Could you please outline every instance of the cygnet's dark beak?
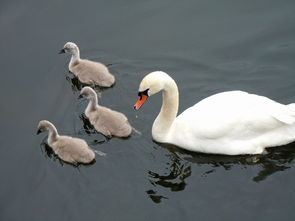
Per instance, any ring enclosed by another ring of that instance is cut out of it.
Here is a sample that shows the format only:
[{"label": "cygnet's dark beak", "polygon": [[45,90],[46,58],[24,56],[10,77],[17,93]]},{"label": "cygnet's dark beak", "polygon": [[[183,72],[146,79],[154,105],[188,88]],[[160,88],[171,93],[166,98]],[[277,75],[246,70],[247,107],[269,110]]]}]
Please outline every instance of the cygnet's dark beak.
[{"label": "cygnet's dark beak", "polygon": [[41,133],[42,131],[39,129],[38,128],[37,135]]},{"label": "cygnet's dark beak", "polygon": [[58,53],[61,54],[65,53],[65,49],[63,49]]},{"label": "cygnet's dark beak", "polygon": [[78,99],[84,98],[83,97],[83,95],[81,93],[78,97]]}]

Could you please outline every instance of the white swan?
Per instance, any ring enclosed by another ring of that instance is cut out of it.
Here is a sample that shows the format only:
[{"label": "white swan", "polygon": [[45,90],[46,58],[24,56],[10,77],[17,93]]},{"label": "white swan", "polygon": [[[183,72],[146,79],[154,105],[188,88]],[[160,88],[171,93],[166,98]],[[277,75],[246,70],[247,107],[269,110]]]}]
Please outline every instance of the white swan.
[{"label": "white swan", "polygon": [[107,67],[103,64],[98,62],[94,62],[89,60],[84,59],[80,59],[80,54],[78,46],[74,43],[70,42],[67,42],[59,53],[61,54],[64,53],[68,53],[72,55],[69,65],[69,69],[74,75],[78,77],[79,81],[80,81],[85,84],[92,85],[97,85],[103,87],[110,87],[114,84],[115,80],[114,76],[110,73]]},{"label": "white swan", "polygon": [[43,120],[39,122],[38,126],[38,130],[37,134],[47,130],[49,133],[48,139],[47,141],[49,146],[51,146],[53,150],[63,161],[74,164],[81,163],[90,163],[95,159],[95,155],[94,151],[90,148],[84,140],[67,136],[60,136],[57,131],[57,130],[54,125],[50,122],[46,120]]},{"label": "white swan", "polygon": [[123,114],[105,107],[98,105],[97,100],[97,94],[92,88],[88,87],[84,87],[81,91],[80,95],[81,97],[85,96],[86,98],[90,100],[85,112],[86,117],[88,118],[90,122],[95,128],[99,132],[106,136],[129,137],[132,131],[132,128],[128,121],[127,117]]},{"label": "white swan", "polygon": [[152,135],[154,140],[160,142],[173,144],[185,149],[192,151],[216,154],[236,155],[245,154],[259,154],[266,153],[265,148],[283,145],[287,144],[295,140],[295,104],[284,105],[276,102],[266,97],[256,95],[241,91],[231,91],[216,94],[202,100],[193,106],[187,109],[177,117],[178,107],[178,89],[174,80],[168,74],[158,71],[148,74],[141,82],[139,88],[139,98],[134,108],[138,110],[147,99],[148,97],[161,91],[163,95],[163,101],[160,113],[155,120],[152,129]]}]

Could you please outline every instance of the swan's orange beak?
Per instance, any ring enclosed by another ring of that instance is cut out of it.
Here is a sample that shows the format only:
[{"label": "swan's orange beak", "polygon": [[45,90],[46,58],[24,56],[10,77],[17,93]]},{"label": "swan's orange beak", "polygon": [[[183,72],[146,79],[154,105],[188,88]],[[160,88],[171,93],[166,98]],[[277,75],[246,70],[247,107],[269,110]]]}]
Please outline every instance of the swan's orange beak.
[{"label": "swan's orange beak", "polygon": [[139,110],[143,104],[144,104],[148,97],[147,95],[143,94],[141,94],[138,99],[135,105],[134,104],[134,109],[137,110]]}]

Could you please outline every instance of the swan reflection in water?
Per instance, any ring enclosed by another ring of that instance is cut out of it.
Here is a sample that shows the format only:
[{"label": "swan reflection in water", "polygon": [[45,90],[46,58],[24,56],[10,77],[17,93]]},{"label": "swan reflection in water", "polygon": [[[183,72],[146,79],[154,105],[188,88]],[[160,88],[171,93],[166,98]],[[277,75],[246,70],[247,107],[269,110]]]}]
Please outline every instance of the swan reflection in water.
[{"label": "swan reflection in water", "polygon": [[264,155],[242,155],[238,156],[216,155],[206,154],[191,152],[181,149],[173,145],[156,143],[160,146],[168,150],[169,151],[167,155],[168,159],[166,171],[163,175],[154,171],[148,171],[148,180],[154,187],[146,191],[148,195],[154,203],[158,203],[162,202],[162,199],[168,199],[168,197],[162,195],[156,191],[165,188],[172,192],[183,191],[187,184],[186,179],[192,174],[192,167],[194,164],[199,165],[210,165],[210,170],[206,166],[206,171],[200,174],[201,177],[206,177],[215,173],[217,168],[222,168],[227,171],[229,171],[237,165],[246,168],[259,165],[260,171],[251,178],[253,182],[260,182],[266,179],[274,173],[284,171],[291,167],[292,162],[295,157],[295,142],[281,147],[268,148],[268,154]]},{"label": "swan reflection in water", "polygon": [[[159,186],[164,187],[170,189],[170,191],[175,192],[184,190],[186,185],[185,179],[191,175],[191,168],[190,163],[186,162],[183,162],[181,158],[174,152],[170,152],[172,153],[168,155],[170,161],[166,164],[169,165],[169,168],[166,168],[170,171],[166,174],[162,175],[152,171],[148,171],[148,175],[150,183],[155,187]],[[152,201],[156,203],[160,203],[162,199],[167,199],[167,197],[160,195],[158,195],[156,191],[151,189],[146,191],[146,192],[152,200]]]}]

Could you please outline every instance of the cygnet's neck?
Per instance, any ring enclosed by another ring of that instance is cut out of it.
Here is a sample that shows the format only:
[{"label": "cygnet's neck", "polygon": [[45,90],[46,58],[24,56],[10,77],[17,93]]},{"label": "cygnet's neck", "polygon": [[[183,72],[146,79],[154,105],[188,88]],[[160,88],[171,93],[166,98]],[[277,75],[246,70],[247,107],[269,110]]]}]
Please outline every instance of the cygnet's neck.
[{"label": "cygnet's neck", "polygon": [[163,100],[162,102],[162,106],[160,112],[155,120],[153,124],[152,133],[154,139],[161,142],[165,142],[165,140],[174,121],[177,115],[179,102],[179,97],[178,88],[175,82],[172,78],[171,78],[166,81],[162,93]]},{"label": "cygnet's neck", "polygon": [[48,122],[47,128],[49,132],[48,139],[48,143],[49,145],[56,141],[58,139],[59,135],[57,131],[57,130],[54,125]]},{"label": "cygnet's neck", "polygon": [[69,66],[76,65],[74,64],[80,60],[80,54],[79,49],[80,48],[76,47],[71,57],[71,59],[69,65]]},{"label": "cygnet's neck", "polygon": [[98,105],[98,100],[96,95],[94,95],[90,97],[88,105],[86,109],[86,112],[92,111],[96,110],[96,109]]}]

